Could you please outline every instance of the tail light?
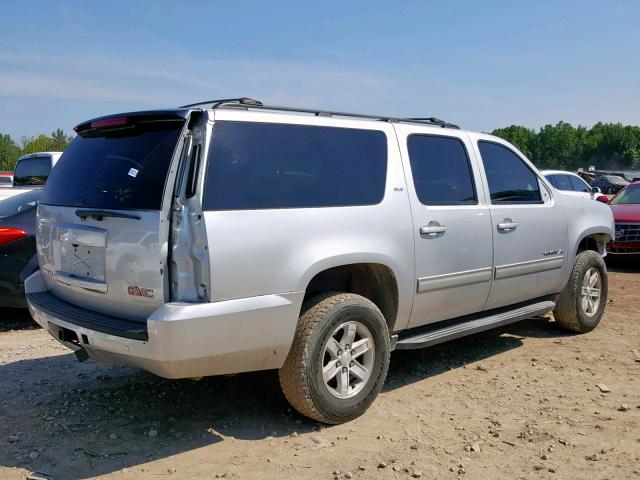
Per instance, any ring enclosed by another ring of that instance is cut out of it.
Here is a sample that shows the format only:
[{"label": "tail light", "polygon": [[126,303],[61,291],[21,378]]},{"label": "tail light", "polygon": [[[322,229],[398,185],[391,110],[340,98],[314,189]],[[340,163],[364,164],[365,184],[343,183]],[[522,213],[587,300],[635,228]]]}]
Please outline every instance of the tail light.
[{"label": "tail light", "polygon": [[125,116],[121,117],[117,117],[109,118],[98,120],[91,122],[91,128],[105,128],[123,126],[128,123],[128,117]]},{"label": "tail light", "polygon": [[10,243],[25,237],[28,235],[24,230],[18,228],[8,227],[0,227],[0,246],[2,246]]}]

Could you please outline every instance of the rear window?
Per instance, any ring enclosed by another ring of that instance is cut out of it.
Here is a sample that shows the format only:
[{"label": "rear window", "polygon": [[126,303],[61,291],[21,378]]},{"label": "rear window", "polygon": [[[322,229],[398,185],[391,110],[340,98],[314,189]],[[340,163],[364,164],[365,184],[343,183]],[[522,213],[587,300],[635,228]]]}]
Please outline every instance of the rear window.
[{"label": "rear window", "polygon": [[25,158],[18,161],[14,171],[14,185],[44,185],[51,172],[51,158],[48,156],[36,156],[38,157]]},{"label": "rear window", "polygon": [[384,196],[387,166],[387,142],[385,133],[380,131],[333,127],[264,123],[221,121],[215,124],[208,163],[204,204],[205,210],[268,209],[368,205],[380,203]]},{"label": "rear window", "polygon": [[39,190],[37,191],[33,191],[13,196],[9,198],[0,201],[0,218],[7,217],[19,214],[34,208],[37,204],[42,192]]},{"label": "rear window", "polygon": [[73,141],[56,165],[47,183],[41,202],[45,204],[63,206],[131,210],[160,210],[168,168],[184,121],[171,121],[140,124],[124,129],[99,132],[81,133]]}]

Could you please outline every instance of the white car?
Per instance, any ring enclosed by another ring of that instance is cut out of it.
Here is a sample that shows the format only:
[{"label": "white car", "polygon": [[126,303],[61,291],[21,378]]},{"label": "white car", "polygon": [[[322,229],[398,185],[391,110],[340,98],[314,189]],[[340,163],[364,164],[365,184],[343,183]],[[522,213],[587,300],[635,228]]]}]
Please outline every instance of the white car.
[{"label": "white car", "polygon": [[593,188],[584,180],[578,175],[571,172],[559,170],[543,170],[541,172],[546,179],[558,190],[567,195],[582,198],[596,200],[603,195],[598,187]]},{"label": "white car", "polygon": [[43,187],[51,171],[61,156],[63,152],[38,152],[21,156],[17,161],[14,169],[11,188],[3,188],[0,192],[0,200],[14,196],[34,189]]}]

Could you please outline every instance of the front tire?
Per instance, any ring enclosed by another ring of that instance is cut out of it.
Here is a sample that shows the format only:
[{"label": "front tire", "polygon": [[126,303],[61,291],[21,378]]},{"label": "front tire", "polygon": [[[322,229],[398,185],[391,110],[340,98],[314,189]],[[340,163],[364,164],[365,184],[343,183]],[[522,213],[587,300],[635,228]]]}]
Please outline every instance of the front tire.
[{"label": "front tire", "polygon": [[390,339],[385,319],[375,304],[361,296],[349,293],[329,293],[315,297],[305,304],[297,327],[293,344],[284,365],[279,372],[280,384],[287,400],[300,414],[327,424],[337,424],[349,421],[363,414],[373,402],[382,388],[387,374],[390,355]]},{"label": "front tire", "polygon": [[606,266],[603,259],[597,252],[587,250],[579,253],[576,257],[575,263],[568,284],[560,296],[553,312],[556,322],[565,329],[577,333],[585,333],[593,330],[599,323],[603,315],[608,295],[608,280]]}]

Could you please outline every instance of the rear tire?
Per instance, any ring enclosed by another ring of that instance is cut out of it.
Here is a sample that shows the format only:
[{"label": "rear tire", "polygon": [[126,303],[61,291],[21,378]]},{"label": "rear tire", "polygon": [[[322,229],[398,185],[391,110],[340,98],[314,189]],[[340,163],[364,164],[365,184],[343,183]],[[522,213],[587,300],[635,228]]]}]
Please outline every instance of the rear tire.
[{"label": "rear tire", "polygon": [[364,297],[349,293],[329,293],[315,297],[305,304],[298,323],[293,344],[284,365],[279,372],[280,384],[287,400],[302,415],[329,424],[337,424],[349,421],[363,414],[373,402],[383,386],[387,374],[390,355],[390,339],[385,319],[376,305]]},{"label": "rear tire", "polygon": [[587,250],[579,253],[576,257],[575,263],[568,284],[560,295],[553,313],[556,321],[560,326],[567,330],[578,333],[585,333],[593,330],[599,323],[603,315],[606,306],[608,294],[608,282],[606,266],[601,256],[595,251]]}]

